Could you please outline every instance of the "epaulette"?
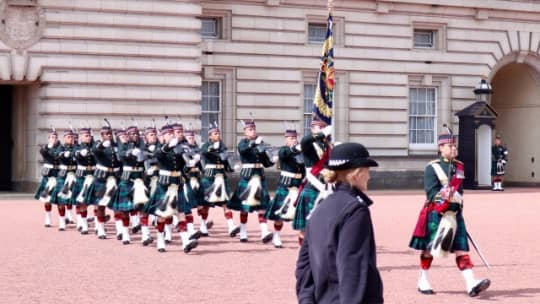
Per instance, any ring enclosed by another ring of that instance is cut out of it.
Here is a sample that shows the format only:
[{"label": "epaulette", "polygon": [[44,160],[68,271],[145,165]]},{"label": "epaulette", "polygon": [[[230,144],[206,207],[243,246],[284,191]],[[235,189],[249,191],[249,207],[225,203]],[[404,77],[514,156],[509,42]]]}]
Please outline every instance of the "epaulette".
[{"label": "epaulette", "polygon": [[436,159],[431,161],[430,160],[429,165],[436,163],[440,163],[440,159]]},{"label": "epaulette", "polygon": [[455,159],[454,158],[454,162],[461,164],[463,164],[463,162],[459,160]]}]

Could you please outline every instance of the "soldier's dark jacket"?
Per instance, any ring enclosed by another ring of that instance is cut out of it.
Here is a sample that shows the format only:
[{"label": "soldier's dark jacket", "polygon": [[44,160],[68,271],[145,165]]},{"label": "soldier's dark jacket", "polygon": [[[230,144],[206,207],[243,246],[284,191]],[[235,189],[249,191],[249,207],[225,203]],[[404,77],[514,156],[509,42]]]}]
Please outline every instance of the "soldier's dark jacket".
[{"label": "soldier's dark jacket", "polygon": [[501,145],[493,145],[492,148],[492,161],[495,162],[500,161],[498,160],[503,160],[507,161],[507,156],[505,152],[507,152],[507,148],[505,146]]},{"label": "soldier's dark jacket", "polygon": [[325,135],[322,133],[316,133],[314,134],[310,134],[303,137],[301,141],[302,154],[304,155],[305,166],[309,168],[314,166],[320,159],[314,144],[320,147],[321,151],[325,151],[328,147],[328,145],[325,141]]},{"label": "soldier's dark jacket", "polygon": [[[201,159],[204,164],[219,165],[224,165],[224,167],[228,166],[227,160],[221,158],[222,153],[227,153],[227,148],[224,142],[220,140],[219,142],[219,146],[216,150],[214,147],[214,142],[209,141],[203,144],[201,148]],[[206,169],[205,172],[208,176],[215,176],[216,173],[223,173],[224,169]]]},{"label": "soldier's dark jacket", "polygon": [[[424,173],[424,188],[428,201],[433,202],[436,200],[436,196],[439,192],[443,186],[440,182],[434,169],[432,165],[434,163],[438,163],[447,176],[449,182],[456,173],[456,164],[460,161],[456,160],[450,161],[447,159],[442,157],[429,163],[426,167]],[[461,185],[458,191],[461,194],[463,194],[463,186]]]},{"label": "soldier's dark jacket", "polygon": [[323,303],[383,303],[383,286],[376,262],[376,247],[369,207],[373,203],[365,194],[349,185],[341,183],[336,185],[336,190],[315,209],[308,223],[304,241],[300,250],[296,270],[298,304]]},{"label": "soldier's dark jacket", "polygon": [[46,145],[41,146],[39,152],[43,159],[44,164],[47,164],[55,167],[54,169],[52,168],[43,167],[42,171],[42,175],[45,176],[55,176],[57,171],[57,170],[56,166],[60,163],[59,162],[57,158],[57,152],[60,148],[60,144],[61,143],[57,142],[50,148]]}]

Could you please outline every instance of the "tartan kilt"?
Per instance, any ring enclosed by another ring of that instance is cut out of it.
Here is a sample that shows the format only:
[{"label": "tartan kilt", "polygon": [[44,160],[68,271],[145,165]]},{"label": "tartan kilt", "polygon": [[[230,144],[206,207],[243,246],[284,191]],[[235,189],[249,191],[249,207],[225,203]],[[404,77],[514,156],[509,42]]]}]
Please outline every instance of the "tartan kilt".
[{"label": "tartan kilt", "polygon": [[88,195],[85,198],[85,204],[88,205],[97,205],[99,201],[102,197],[101,193],[105,193],[106,187],[106,180],[104,179],[98,179],[96,178],[90,186],[88,191]]},{"label": "tartan kilt", "polygon": [[294,220],[292,225],[294,230],[304,231],[307,225],[307,217],[310,213],[314,206],[315,201],[319,194],[319,191],[310,184],[308,183],[302,190],[297,201],[296,212]]},{"label": "tartan kilt", "polygon": [[43,176],[39,185],[35,193],[34,198],[37,200],[39,200],[41,192],[44,190],[48,181],[48,177],[47,176]]},{"label": "tartan kilt", "polygon": [[132,196],[131,191],[134,183],[129,180],[121,180],[118,184],[118,189],[115,193],[110,204],[110,209],[122,212],[134,210],[134,206],[132,200]]},{"label": "tartan kilt", "polygon": [[[227,205],[229,201],[225,201],[221,203],[211,203],[205,200],[205,196],[204,194],[206,190],[210,188],[213,184],[215,179],[214,176],[209,177],[207,176],[203,176],[200,182],[201,184],[201,191],[202,197],[200,201],[199,202],[199,206],[206,206],[211,207]],[[230,192],[231,194],[230,189],[227,181],[227,177],[224,173],[224,179],[226,192],[229,196]]]},{"label": "tartan kilt", "polygon": [[73,186],[73,199],[72,201],[73,205],[78,205],[82,204],[78,202],[75,200],[82,190],[85,178],[84,176],[82,177],[77,177],[74,185]]},{"label": "tartan kilt", "polygon": [[57,177],[57,184],[53,192],[52,196],[51,203],[55,204],[62,205],[72,204],[74,200],[73,196],[69,199],[64,199],[58,196],[58,195],[62,190],[63,189],[66,178],[67,177]]},{"label": "tartan kilt", "polygon": [[[158,183],[154,195],[150,199],[148,203],[143,207],[143,212],[147,214],[154,214],[158,206],[162,203],[165,198],[167,192],[168,186],[160,183]],[[191,210],[189,207],[188,202],[184,194],[183,188],[183,184],[179,184],[178,191],[178,200],[176,209],[179,213],[183,213],[190,214]]]},{"label": "tartan kilt", "polygon": [[204,201],[204,194],[201,179],[198,179],[199,183],[199,187],[197,190],[193,190],[193,189],[190,184],[188,179],[186,183],[187,193],[187,204],[190,209],[197,208],[200,204],[201,206],[203,199]]},{"label": "tartan kilt", "polygon": [[265,218],[275,221],[282,221],[281,217],[280,216],[275,214],[276,211],[280,209],[283,205],[284,200],[287,196],[289,192],[288,187],[282,186],[284,185],[279,185],[277,189],[276,190],[274,198],[271,200],[269,204],[265,214]]},{"label": "tartan kilt", "polygon": [[266,210],[269,204],[270,198],[265,178],[261,176],[261,185],[262,191],[261,189],[262,194],[261,196],[260,205],[256,206],[249,206],[242,204],[242,200],[239,197],[244,191],[247,187],[250,179],[241,178],[235,191],[227,205],[228,208],[234,210],[244,212],[251,212],[259,210]]},{"label": "tartan kilt", "polygon": [[[421,238],[413,236],[409,244],[410,248],[418,250],[428,250],[429,245],[433,240],[437,231],[442,215],[436,211],[431,211],[428,216],[427,224],[426,226],[427,232],[425,237]],[[452,246],[451,253],[457,250],[462,251],[469,251],[469,248],[467,236],[467,232],[463,216],[462,211],[456,212],[456,221],[457,225],[456,232]]]}]

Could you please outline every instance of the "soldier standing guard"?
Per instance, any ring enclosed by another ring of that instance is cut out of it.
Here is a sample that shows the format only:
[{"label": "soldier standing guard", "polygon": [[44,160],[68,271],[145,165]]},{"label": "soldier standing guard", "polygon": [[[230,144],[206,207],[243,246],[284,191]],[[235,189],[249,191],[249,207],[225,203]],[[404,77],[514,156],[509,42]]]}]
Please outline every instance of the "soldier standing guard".
[{"label": "soldier standing guard", "polygon": [[489,287],[490,279],[476,280],[472,271],[473,265],[468,253],[469,249],[465,224],[462,212],[463,201],[462,197],[463,191],[461,182],[464,178],[464,172],[463,163],[455,159],[455,137],[451,134],[441,134],[438,139],[438,146],[440,154],[440,158],[429,163],[426,167],[424,173],[424,189],[427,195],[427,199],[413,234],[409,247],[422,251],[420,255],[420,275],[418,283],[418,291],[423,294],[433,294],[434,292],[428,280],[428,274],[434,255],[445,256],[450,252],[455,253],[457,267],[461,271],[466,283],[466,290],[472,298]]},{"label": "soldier standing guard", "polygon": [[239,183],[229,203],[229,208],[240,211],[240,242],[248,242],[247,228],[248,212],[257,211],[261,232],[261,239],[264,244],[272,241],[273,233],[268,231],[267,221],[264,215],[268,206],[270,199],[264,174],[264,167],[269,167],[273,165],[271,160],[266,153],[262,137],[257,136],[255,122],[252,120],[244,121],[244,128],[245,138],[240,141],[238,145],[238,150],[242,164]]},{"label": "soldier standing guard", "polygon": [[293,224],[293,229],[299,231],[299,235],[298,240],[300,245],[302,243],[308,216],[320,201],[326,197],[327,193],[326,186],[323,178],[321,174],[313,175],[311,170],[314,166],[319,165],[320,161],[329,148],[329,137],[332,131],[331,126],[327,126],[323,121],[313,119],[311,123],[311,134],[305,135],[301,141],[301,148],[305,164],[306,179],[307,180],[302,189],[299,197],[296,203],[296,212]]},{"label": "soldier standing guard", "polygon": [[59,221],[59,231],[65,231],[65,224],[72,222],[71,210],[67,210],[67,218],[65,218],[66,214],[66,206],[72,206],[73,186],[76,180],[75,173],[76,169],[75,152],[76,147],[74,144],[74,131],[70,129],[65,131],[63,137],[64,141],[57,151],[57,158],[59,162],[59,167],[56,189],[57,198],[52,202],[58,205],[57,206],[60,218]]},{"label": "soldier standing guard", "polygon": [[278,164],[281,170],[277,189],[274,197],[271,201],[265,215],[266,218],[274,221],[274,226],[273,243],[275,248],[282,248],[282,242],[279,234],[283,226],[283,220],[291,221],[294,217],[294,205],[299,194],[298,188],[302,183],[305,173],[305,168],[301,151],[301,147],[298,143],[296,130],[289,129],[285,131],[286,145],[281,147],[278,154],[279,158]]},{"label": "soldier standing guard", "polygon": [[230,237],[235,237],[240,230],[240,227],[235,225],[233,221],[233,214],[231,210],[227,208],[230,193],[226,173],[234,171],[229,161],[229,157],[225,143],[221,139],[221,133],[218,126],[215,122],[208,130],[208,141],[201,146],[202,159],[204,166],[204,174],[201,181],[201,186],[203,190],[204,196],[203,200],[200,205],[198,212],[202,219],[200,231],[204,234],[204,230],[208,230],[207,220],[210,207],[219,206],[223,208],[228,227],[228,233]]},{"label": "soldier standing guard", "polygon": [[495,139],[495,143],[492,147],[492,166],[491,171],[493,188],[491,189],[494,191],[505,191],[502,185],[504,180],[505,168],[506,164],[508,160],[508,151],[506,147],[502,143],[500,135],[497,135]]},{"label": "soldier standing guard", "polygon": [[120,163],[117,156],[118,150],[117,146],[113,139],[112,129],[107,120],[107,125],[102,127],[100,131],[101,136],[101,140],[97,141],[92,150],[96,160],[96,169],[94,175],[94,180],[88,192],[85,202],[88,205],[92,204],[97,206],[97,215],[96,230],[99,239],[106,239],[105,229],[104,225],[105,221],[105,207],[108,206],[117,189],[117,185],[116,180],[120,173]]},{"label": "soldier standing guard", "polygon": [[45,215],[45,227],[51,227],[51,213],[52,207],[51,202],[55,197],[54,192],[57,182],[57,175],[58,161],[56,158],[56,152],[60,145],[56,131],[53,127],[48,135],[48,143],[40,147],[39,152],[42,156],[44,163],[41,172],[42,178],[34,197],[44,203]]},{"label": "soldier standing guard", "polygon": [[75,152],[75,156],[77,163],[76,180],[73,192],[74,202],[78,211],[78,227],[82,235],[83,234],[88,234],[87,206],[84,199],[88,195],[88,191],[94,179],[93,174],[94,174],[96,162],[94,156],[91,151],[94,144],[90,128],[81,128],[79,131],[80,143]]}]

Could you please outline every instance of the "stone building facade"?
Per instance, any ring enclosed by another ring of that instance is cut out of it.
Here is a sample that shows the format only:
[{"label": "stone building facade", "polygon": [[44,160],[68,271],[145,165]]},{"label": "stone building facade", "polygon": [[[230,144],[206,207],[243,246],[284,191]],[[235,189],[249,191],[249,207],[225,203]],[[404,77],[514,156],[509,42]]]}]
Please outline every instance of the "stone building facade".
[{"label": "stone building facade", "polygon": [[[37,145],[45,141],[47,131],[52,125],[59,130],[87,125],[99,128],[107,116],[115,127],[127,126],[133,120],[147,126],[154,119],[159,126],[166,115],[205,133],[207,122],[216,120],[221,124],[227,144],[233,148],[243,132],[239,120],[253,117],[257,122],[259,133],[272,145],[281,145],[284,121],[296,123],[301,133],[309,119],[309,104],[313,93],[327,12],[324,0],[239,0],[235,1],[113,0],[0,0],[0,90],[2,98],[1,130],[11,149],[2,152],[1,180],[10,182],[18,189],[28,189],[39,178]],[[335,137],[337,141],[356,141],[365,144],[382,163],[377,172],[385,184],[418,182],[425,162],[436,155],[435,137],[446,122],[457,131],[457,118],[454,114],[474,102],[473,88],[483,77],[492,83],[494,91],[491,104],[499,115],[494,133],[500,133],[510,149],[509,181],[532,184],[540,180],[540,145],[534,140],[540,136],[536,118],[540,113],[540,5],[539,1],[499,0],[336,0],[334,9],[336,86],[335,99]]]}]

